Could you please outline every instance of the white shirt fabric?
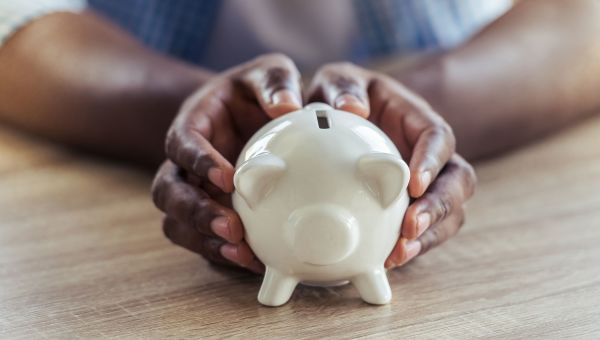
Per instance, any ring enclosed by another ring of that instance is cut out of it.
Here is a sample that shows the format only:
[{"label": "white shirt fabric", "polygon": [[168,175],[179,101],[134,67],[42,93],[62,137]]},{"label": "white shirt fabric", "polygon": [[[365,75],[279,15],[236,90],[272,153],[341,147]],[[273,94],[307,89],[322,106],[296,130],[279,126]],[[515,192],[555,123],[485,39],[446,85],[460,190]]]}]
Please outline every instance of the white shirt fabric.
[{"label": "white shirt fabric", "polygon": [[86,0],[0,0],[0,46],[15,32],[30,21],[50,13],[64,11],[77,12],[86,8]]}]

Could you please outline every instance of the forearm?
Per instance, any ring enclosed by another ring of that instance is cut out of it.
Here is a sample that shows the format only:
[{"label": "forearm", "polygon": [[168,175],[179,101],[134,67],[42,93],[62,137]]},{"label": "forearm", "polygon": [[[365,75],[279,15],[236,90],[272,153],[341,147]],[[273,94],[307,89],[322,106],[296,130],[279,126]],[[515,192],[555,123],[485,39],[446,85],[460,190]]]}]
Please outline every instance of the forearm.
[{"label": "forearm", "polygon": [[51,139],[107,155],[144,163],[157,163],[162,157],[165,132],[183,100],[209,77],[208,73],[157,54],[143,47],[125,33],[106,21],[90,13],[78,14],[59,13],[46,16],[29,24],[14,35],[0,50],[0,119],[11,124]]},{"label": "forearm", "polygon": [[409,71],[397,75],[402,81],[425,97],[449,122],[456,131],[459,150],[469,158],[481,157],[504,150],[545,134],[589,113],[600,110],[600,39],[600,2],[591,0],[567,1],[549,0],[545,1],[524,1],[464,45],[437,57]]}]

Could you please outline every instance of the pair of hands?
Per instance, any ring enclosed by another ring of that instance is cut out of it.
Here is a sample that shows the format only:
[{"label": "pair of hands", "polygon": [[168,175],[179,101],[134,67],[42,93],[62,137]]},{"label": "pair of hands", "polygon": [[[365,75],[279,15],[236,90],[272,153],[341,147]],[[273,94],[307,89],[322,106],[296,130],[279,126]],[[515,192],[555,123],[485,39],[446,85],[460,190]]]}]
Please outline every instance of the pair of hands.
[{"label": "pair of hands", "polygon": [[[284,55],[274,54],[259,57],[247,63],[228,70],[210,80],[184,103],[169,131],[166,142],[167,158],[157,173],[152,189],[155,205],[165,213],[163,227],[165,235],[174,243],[202,255],[210,261],[223,264],[236,265],[258,273],[263,272],[264,267],[245,242],[243,225],[238,215],[231,207],[231,196],[235,161],[248,139],[269,120],[302,107],[302,90],[300,74],[292,61]],[[473,193],[476,179],[472,167],[455,152],[455,138],[449,126],[425,101],[390,77],[347,63],[337,63],[324,66],[317,72],[305,95],[307,102],[320,101],[367,118],[382,129],[393,141],[409,164],[411,175],[408,188],[412,200],[404,217],[401,236],[385,264],[387,268],[400,266],[446,240],[457,232],[463,223],[465,202]]]}]

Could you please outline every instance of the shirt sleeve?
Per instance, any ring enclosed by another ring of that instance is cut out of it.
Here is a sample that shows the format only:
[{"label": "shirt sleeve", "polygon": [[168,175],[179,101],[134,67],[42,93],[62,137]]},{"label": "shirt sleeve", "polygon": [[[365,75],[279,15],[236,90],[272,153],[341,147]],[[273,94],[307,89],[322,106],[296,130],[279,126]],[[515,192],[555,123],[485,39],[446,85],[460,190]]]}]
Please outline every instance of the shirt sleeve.
[{"label": "shirt sleeve", "polygon": [[7,39],[20,28],[32,21],[45,15],[57,12],[79,12],[86,8],[86,0],[0,0],[0,49]]}]

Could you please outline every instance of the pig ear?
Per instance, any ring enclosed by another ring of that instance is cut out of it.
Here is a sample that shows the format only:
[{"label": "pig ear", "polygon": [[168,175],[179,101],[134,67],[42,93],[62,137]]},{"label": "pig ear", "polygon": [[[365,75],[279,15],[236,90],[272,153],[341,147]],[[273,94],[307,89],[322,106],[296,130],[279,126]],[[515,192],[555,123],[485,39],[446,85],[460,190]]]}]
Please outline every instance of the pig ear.
[{"label": "pig ear", "polygon": [[410,176],[410,172],[408,166],[398,156],[382,153],[371,153],[361,157],[358,161],[358,170],[368,189],[380,202],[383,208],[386,208],[395,201],[404,190],[406,190]]},{"label": "pig ear", "polygon": [[284,172],[286,168],[285,162],[276,156],[266,153],[255,157],[242,164],[236,171],[234,175],[234,185],[236,190],[239,194],[246,202],[251,209],[252,209],[264,198],[268,195],[274,184]]}]

